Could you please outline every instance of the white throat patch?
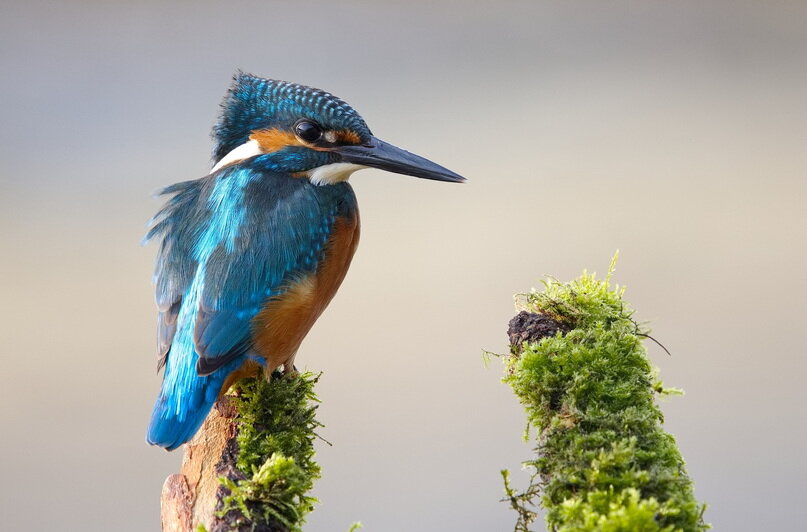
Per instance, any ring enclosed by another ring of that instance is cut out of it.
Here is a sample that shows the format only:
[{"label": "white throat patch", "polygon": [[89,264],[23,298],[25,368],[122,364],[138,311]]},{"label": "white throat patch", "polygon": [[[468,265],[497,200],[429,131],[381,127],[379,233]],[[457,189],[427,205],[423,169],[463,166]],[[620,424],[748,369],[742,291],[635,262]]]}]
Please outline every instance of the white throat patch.
[{"label": "white throat patch", "polygon": [[259,155],[263,154],[263,153],[257,140],[249,140],[249,141],[237,147],[232,150],[220,160],[215,165],[211,170],[210,174],[214,173],[220,169],[231,164]]},{"label": "white throat patch", "polygon": [[353,172],[366,168],[366,166],[350,163],[338,162],[340,163],[333,163],[321,166],[308,171],[308,176],[311,182],[316,185],[326,185],[333,184],[345,181],[350,177]]}]

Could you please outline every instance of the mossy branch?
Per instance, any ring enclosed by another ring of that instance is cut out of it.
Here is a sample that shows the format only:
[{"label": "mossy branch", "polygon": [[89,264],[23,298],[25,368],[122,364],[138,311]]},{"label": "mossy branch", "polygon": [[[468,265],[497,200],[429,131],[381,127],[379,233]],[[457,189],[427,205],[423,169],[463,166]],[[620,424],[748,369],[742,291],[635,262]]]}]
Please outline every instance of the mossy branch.
[{"label": "mossy branch", "polygon": [[510,323],[511,353],[507,358],[505,382],[510,384],[526,410],[528,425],[537,428],[535,458],[525,463],[534,473],[527,490],[519,492],[511,487],[507,471],[503,471],[507,500],[518,514],[516,532],[526,532],[536,519],[538,503],[546,509],[546,525],[550,531],[701,531],[710,528],[703,520],[704,506],[695,499],[692,484],[673,436],[662,431],[663,416],[655,401],[657,395],[676,392],[663,387],[648,359],[642,342],[649,333],[633,320],[633,312],[623,299],[624,289],[610,286],[610,274],[604,281],[584,272],[580,278],[564,284],[552,279],[545,282],[544,290],[522,296],[523,309]]},{"label": "mossy branch", "polygon": [[315,419],[317,400],[313,390],[319,376],[305,373],[285,376],[277,374],[270,380],[255,378],[240,380],[226,397],[220,400],[196,437],[188,444],[181,473],[167,478],[163,491],[162,530],[223,532],[237,531],[298,532],[317,500],[307,495],[320,475],[320,468],[314,460],[315,430],[321,426]]}]

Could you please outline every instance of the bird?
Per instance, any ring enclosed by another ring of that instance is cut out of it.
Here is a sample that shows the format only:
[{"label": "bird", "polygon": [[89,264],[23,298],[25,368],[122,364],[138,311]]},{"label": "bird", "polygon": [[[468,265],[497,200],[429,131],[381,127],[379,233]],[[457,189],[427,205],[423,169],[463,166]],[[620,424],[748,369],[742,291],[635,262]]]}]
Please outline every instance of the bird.
[{"label": "bird", "polygon": [[332,299],[345,276],[358,244],[360,225],[357,201],[348,179],[355,172],[368,167],[441,182],[465,182],[459,174],[375,137],[360,114],[344,101],[326,91],[286,81],[267,79],[240,71],[235,74],[221,104],[220,116],[212,131],[214,164],[208,176],[177,183],[158,191],[168,199],[151,221],[144,242],[159,241],[154,278],[156,295],[158,372],[163,369],[162,383],[151,417],[145,441],[171,451],[191,440],[218,399],[235,381],[246,376],[270,375],[277,370],[293,374],[295,356],[305,336]]}]

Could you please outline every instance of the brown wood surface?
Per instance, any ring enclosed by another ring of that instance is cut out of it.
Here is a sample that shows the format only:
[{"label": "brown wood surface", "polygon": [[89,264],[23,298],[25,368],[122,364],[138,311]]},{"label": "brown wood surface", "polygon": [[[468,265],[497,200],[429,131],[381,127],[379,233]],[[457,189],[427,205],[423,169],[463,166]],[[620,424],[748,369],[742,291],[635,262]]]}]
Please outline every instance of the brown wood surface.
[{"label": "brown wood surface", "polygon": [[225,449],[236,436],[235,409],[229,405],[229,399],[225,396],[216,405],[194,438],[184,446],[185,453],[180,473],[169,476],[164,483],[161,496],[161,520],[163,532],[195,532],[201,523],[209,531],[214,530],[216,508],[222,494],[219,489],[220,485],[218,478],[227,467],[231,457],[223,455]]}]

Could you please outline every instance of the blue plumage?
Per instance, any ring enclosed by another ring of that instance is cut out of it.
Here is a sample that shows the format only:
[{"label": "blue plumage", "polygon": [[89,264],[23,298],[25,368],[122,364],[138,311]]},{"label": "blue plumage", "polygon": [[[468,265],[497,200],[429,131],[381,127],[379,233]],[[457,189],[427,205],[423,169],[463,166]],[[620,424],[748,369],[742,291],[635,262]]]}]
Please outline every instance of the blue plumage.
[{"label": "blue plumage", "polygon": [[231,375],[249,360],[266,365],[269,372],[281,365],[290,367],[300,342],[338,288],[349,264],[358,239],[358,213],[355,197],[347,179],[351,172],[368,165],[432,179],[459,182],[462,178],[435,164],[376,139],[356,111],[327,92],[303,86],[238,74],[222,105],[221,119],[214,129],[216,168],[206,177],[169,186],[161,192],[170,197],[154,219],[146,240],[160,240],[155,278],[158,313],[158,367],[164,367],[163,383],[151,417],[146,441],[172,450],[195,435]]},{"label": "blue plumage", "polygon": [[[149,442],[171,448],[184,442],[183,437],[196,431],[217,397],[226,376],[242,364],[251,347],[251,323],[267,299],[278,295],[291,279],[314,272],[337,215],[355,209],[355,199],[348,183],[319,188],[304,179],[290,179],[286,175],[258,170],[251,164],[226,168],[197,182],[187,183],[169,202],[163,219],[150,231],[150,237],[163,237],[158,259],[157,298],[160,309],[159,345],[170,347],[162,389],[156,405],[149,434]],[[166,426],[174,426],[173,432],[167,431]]]},{"label": "blue plumage", "polygon": [[225,96],[220,121],[214,128],[213,135],[216,141],[214,152],[214,159],[219,160],[238,146],[246,142],[251,132],[270,127],[278,127],[288,129],[301,118],[307,118],[328,123],[333,129],[345,129],[355,131],[363,138],[370,138],[372,134],[362,117],[347,103],[325,91],[289,82],[264,79],[244,73],[237,73],[235,82]]}]

